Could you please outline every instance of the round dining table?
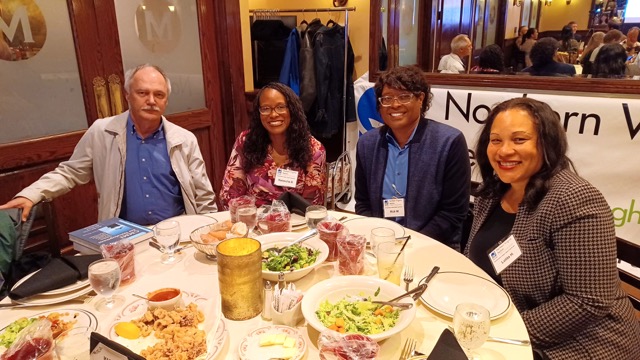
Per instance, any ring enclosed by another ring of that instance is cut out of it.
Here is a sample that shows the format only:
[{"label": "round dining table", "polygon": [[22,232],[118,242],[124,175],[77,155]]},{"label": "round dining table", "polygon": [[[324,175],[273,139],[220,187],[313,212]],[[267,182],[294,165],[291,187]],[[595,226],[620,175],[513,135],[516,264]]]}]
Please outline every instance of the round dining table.
[{"label": "round dining table", "polygon": [[[176,264],[166,265],[160,262],[160,253],[145,243],[137,244],[135,257],[136,281],[117,289],[116,295],[125,297],[125,306],[108,313],[98,312],[94,307],[100,295],[82,304],[59,303],[42,306],[2,309],[0,329],[19,317],[27,317],[50,310],[76,308],[93,313],[98,321],[98,332],[109,337],[115,322],[122,318],[126,308],[137,301],[145,301],[137,298],[132,294],[144,295],[159,288],[172,287],[179,288],[191,298],[201,300],[216,299],[220,296],[217,273],[217,264],[191,246],[183,251],[183,259]],[[424,235],[406,228],[405,235],[412,235],[405,249],[405,263],[414,268],[414,286],[436,266],[440,266],[440,272],[461,272],[475,275],[493,282],[491,278],[462,254]],[[452,319],[433,310],[418,299],[416,316],[409,326],[401,332],[381,342],[377,359],[399,359],[406,340],[410,338],[417,340],[416,351],[429,355],[443,331],[452,324]],[[218,325],[216,336],[209,337],[218,343],[213,348],[217,359],[239,359],[239,344],[254,330],[273,324],[259,315],[249,320],[237,321],[222,318]],[[490,336],[525,340],[529,339],[525,325],[516,308],[511,304],[505,314],[491,321]],[[532,359],[532,348],[528,345],[516,345],[487,341],[474,353],[482,359],[504,360],[509,359]],[[296,288],[304,292],[320,281],[339,275],[337,261],[318,266],[306,276],[294,282]],[[188,242],[190,229],[217,221],[226,221],[230,214],[225,211],[203,215],[184,215],[185,225],[181,240]],[[302,320],[297,325],[297,329],[306,342],[306,353],[302,359],[319,359],[318,338],[320,333]],[[331,216],[348,220],[361,217],[355,214],[329,211]],[[377,276],[375,266],[369,263],[364,276]],[[211,309],[205,309],[205,316],[222,316]],[[295,231],[307,231],[304,226]],[[0,303],[8,303],[7,298]]]}]

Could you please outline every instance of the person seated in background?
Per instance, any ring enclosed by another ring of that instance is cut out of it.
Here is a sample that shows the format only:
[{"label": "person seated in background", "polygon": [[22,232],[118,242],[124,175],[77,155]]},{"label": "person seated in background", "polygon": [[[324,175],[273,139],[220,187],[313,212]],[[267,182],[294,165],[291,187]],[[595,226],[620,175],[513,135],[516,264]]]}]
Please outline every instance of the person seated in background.
[{"label": "person seated in background", "polygon": [[605,44],[600,50],[593,65],[592,78],[624,78],[625,76],[627,55],[624,47],[619,44]]},{"label": "person seated in background", "polygon": [[253,111],[248,130],[243,131],[236,139],[225,171],[220,194],[221,205],[226,210],[231,199],[244,195],[254,195],[258,207],[268,204],[287,192],[295,192],[311,203],[319,205],[324,204],[326,185],[325,165],[326,161],[326,153],[322,144],[312,136],[299,98],[287,85],[273,82],[264,86],[258,93],[253,105]]},{"label": "person seated in background", "polygon": [[608,31],[604,36],[602,44],[593,50],[589,59],[592,63],[595,62],[596,57],[602,46],[608,44],[618,44],[622,42],[625,38],[624,34],[621,31],[613,29]]},{"label": "person seated in background", "polygon": [[572,76],[576,74],[575,67],[569,64],[559,63],[555,59],[558,48],[558,41],[550,37],[546,37],[537,41],[533,47],[530,55],[532,63],[532,66],[525,68],[522,72],[527,72],[535,76]]},{"label": "person seated in background", "polygon": [[377,108],[384,122],[384,126],[367,132],[357,142],[355,181],[355,210],[357,214],[394,220],[406,227],[422,233],[455,249],[459,250],[463,222],[468,212],[470,183],[470,165],[465,138],[459,130],[425,117],[430,101],[430,88],[421,69],[414,66],[394,68],[380,75],[375,85],[375,92],[378,99]]},{"label": "person seated in background", "polygon": [[525,54],[520,48],[522,45],[524,40],[523,38],[525,34],[529,31],[527,26],[521,26],[518,32],[518,36],[515,40],[512,52],[512,59],[513,69],[517,72],[521,71],[525,66]]},{"label": "person seated in background", "polygon": [[451,53],[446,55],[441,58],[438,67],[438,71],[442,73],[463,73],[465,70],[463,59],[471,54],[472,48],[472,43],[468,36],[464,34],[459,34],[452,39],[451,44]]},{"label": "person seated in background", "polygon": [[504,54],[500,46],[493,44],[485,47],[481,52],[479,56],[479,65],[474,67],[470,71],[471,73],[484,74],[499,74],[504,72]]},{"label": "person seated in background", "polygon": [[592,73],[592,67],[593,63],[590,59],[592,52],[603,43],[603,38],[604,40],[605,33],[601,32],[595,32],[591,37],[582,54],[579,59],[579,62],[582,66],[582,74],[587,75]]},{"label": "person seated in background", "polygon": [[[523,97],[502,102],[492,109],[480,133],[476,147],[476,160],[483,181],[475,193],[474,219],[465,253],[477,265],[505,288],[526,325],[537,359],[602,359],[635,360],[640,358],[640,324],[635,317],[633,307],[621,287],[616,264],[616,234],[611,210],[602,194],[588,182],[577,175],[567,154],[568,145],[566,133],[556,112],[543,102]],[[516,254],[508,258],[494,256],[505,251]]]},{"label": "person seated in background", "polygon": [[578,43],[582,42],[582,38],[581,36],[577,34],[578,26],[577,22],[573,21],[570,21],[567,25],[571,27],[572,39],[573,39]]},{"label": "person seated in background", "polygon": [[119,217],[143,225],[149,225],[183,213],[192,214],[208,213],[216,211],[215,195],[206,172],[204,161],[194,134],[170,122],[163,116],[171,90],[170,80],[159,66],[143,64],[125,72],[124,90],[130,109],[116,116],[96,120],[83,135],[69,160],[60,163],[56,169],[44,175],[34,183],[17,194],[14,199],[3,205],[0,209],[13,208],[22,208],[25,221],[34,204],[46,199],[52,199],[68,192],[75,186],[95,180],[98,195],[98,221],[114,217]]},{"label": "person seated in background", "polygon": [[529,68],[532,64],[530,57],[530,53],[533,46],[536,42],[538,37],[538,32],[536,28],[529,28],[523,37],[522,45],[520,46],[520,50],[525,53],[525,66]]},{"label": "person seated in background", "polygon": [[572,31],[572,27],[569,25],[567,25],[562,28],[561,33],[561,38],[560,42],[559,51],[571,53],[576,53],[579,47],[579,43],[573,37],[574,35]]},{"label": "person seated in background", "polygon": [[640,28],[634,26],[628,30],[625,40],[621,43],[625,48],[627,52],[628,56],[632,57],[636,55],[640,52],[640,42],[638,42],[638,38],[640,34]]}]

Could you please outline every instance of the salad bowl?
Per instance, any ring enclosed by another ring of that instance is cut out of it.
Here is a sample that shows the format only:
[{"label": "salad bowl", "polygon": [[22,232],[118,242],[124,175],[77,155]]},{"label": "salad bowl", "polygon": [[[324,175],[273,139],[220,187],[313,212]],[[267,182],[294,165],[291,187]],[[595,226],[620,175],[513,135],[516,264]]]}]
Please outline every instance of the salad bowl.
[{"label": "salad bowl", "polygon": [[[320,282],[314,285],[306,292],[301,305],[303,315],[309,325],[310,325],[318,331],[322,332],[328,329],[316,315],[316,311],[320,309],[322,303],[328,301],[333,304],[337,303],[341,300],[358,301],[359,298],[365,297],[369,297],[373,300],[385,301],[401,295],[405,293],[404,289],[388,281],[373,277],[353,275],[354,276],[341,276],[328,279]],[[416,313],[416,306],[414,306],[409,309],[400,311],[399,316],[394,326],[387,330],[376,334],[364,334],[377,342],[388,338],[400,332],[409,326],[415,317]],[[416,305],[414,302],[410,297],[406,297],[400,301]]]},{"label": "salad bowl", "polygon": [[[323,263],[327,259],[329,252],[327,245],[316,236],[299,245],[305,249],[318,250],[318,255],[315,261],[302,268],[293,270],[282,270],[285,281],[295,281],[307,275],[315,268]],[[257,236],[256,239],[261,243],[263,253],[266,249],[273,248],[281,248],[300,238],[304,234],[292,232],[281,232],[277,233],[273,233]],[[273,281],[277,282],[280,271],[275,271],[263,270],[262,273],[265,280]]]}]

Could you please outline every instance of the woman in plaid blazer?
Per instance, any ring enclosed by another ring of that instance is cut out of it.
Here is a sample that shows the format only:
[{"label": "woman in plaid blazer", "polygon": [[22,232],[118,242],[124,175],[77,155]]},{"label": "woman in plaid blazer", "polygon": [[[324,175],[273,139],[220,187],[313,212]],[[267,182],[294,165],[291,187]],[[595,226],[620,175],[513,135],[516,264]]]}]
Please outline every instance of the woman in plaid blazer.
[{"label": "woman in plaid blazer", "polygon": [[[476,150],[478,164],[483,181],[476,194],[475,216],[465,253],[507,290],[526,324],[537,359],[640,359],[640,325],[635,318],[631,304],[621,288],[616,266],[616,240],[611,210],[601,193],[573,171],[573,165],[566,155],[567,139],[558,117],[547,104],[528,98],[516,98],[497,105],[491,112],[480,135]],[[509,244],[512,235],[522,254],[497,275],[489,257],[499,244]]]}]

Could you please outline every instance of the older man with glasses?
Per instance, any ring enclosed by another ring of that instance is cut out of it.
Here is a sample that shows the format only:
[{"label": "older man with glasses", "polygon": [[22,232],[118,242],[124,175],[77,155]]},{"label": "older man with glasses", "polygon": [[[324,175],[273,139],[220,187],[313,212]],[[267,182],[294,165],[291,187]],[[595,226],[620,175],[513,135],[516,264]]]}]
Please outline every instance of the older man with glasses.
[{"label": "older man with glasses", "polygon": [[381,75],[375,86],[375,92],[378,99],[378,109],[385,123],[383,127],[367,132],[358,140],[357,151],[355,204],[356,213],[367,216],[386,218],[433,238],[456,249],[460,248],[462,226],[469,208],[470,168],[467,145],[463,134],[456,128],[425,118],[430,99],[430,88],[422,71],[416,67],[396,67]]}]

